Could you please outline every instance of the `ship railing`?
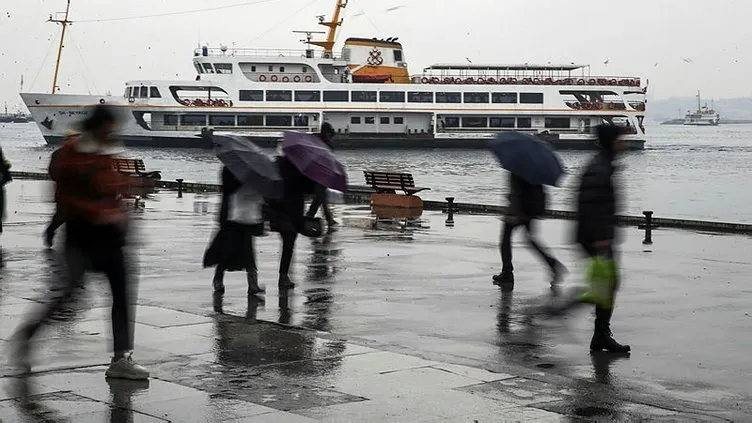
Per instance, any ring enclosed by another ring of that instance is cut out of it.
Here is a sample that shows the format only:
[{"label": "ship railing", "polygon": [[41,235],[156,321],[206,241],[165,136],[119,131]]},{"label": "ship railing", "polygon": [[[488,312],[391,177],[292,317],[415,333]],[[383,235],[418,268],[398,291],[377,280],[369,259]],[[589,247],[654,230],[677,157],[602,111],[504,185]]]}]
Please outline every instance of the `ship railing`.
[{"label": "ship railing", "polygon": [[411,82],[418,84],[434,84],[449,85],[453,84],[472,85],[555,85],[578,86],[616,86],[641,88],[641,79],[636,77],[611,76],[563,77],[520,76],[513,74],[495,74],[477,74],[472,76],[456,74],[457,75],[445,74],[440,75],[434,74],[428,74],[412,75]]},{"label": "ship railing", "polygon": [[194,50],[194,57],[205,56],[242,56],[265,57],[286,57],[321,58],[338,59],[333,55],[328,55],[323,52],[317,52],[312,50],[290,49],[270,49],[248,48],[229,48],[225,50],[220,48],[198,48]]}]

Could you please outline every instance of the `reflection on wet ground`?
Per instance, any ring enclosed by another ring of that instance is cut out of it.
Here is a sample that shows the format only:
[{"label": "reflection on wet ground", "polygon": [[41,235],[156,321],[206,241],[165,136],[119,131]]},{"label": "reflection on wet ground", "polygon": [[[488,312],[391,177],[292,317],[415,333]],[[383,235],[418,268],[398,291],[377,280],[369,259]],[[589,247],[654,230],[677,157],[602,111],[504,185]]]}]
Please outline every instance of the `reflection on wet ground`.
[{"label": "reflection on wet ground", "polygon": [[[176,200],[169,194],[157,194],[138,215],[140,300],[136,318],[136,358],[152,370],[154,377],[148,385],[103,380],[109,342],[107,287],[100,276],[91,276],[51,329],[41,334],[32,380],[34,407],[22,407],[12,391],[12,369],[0,362],[0,421],[309,421],[500,421],[624,420],[715,421],[750,419],[750,404],[744,391],[745,354],[748,340],[728,335],[743,332],[747,285],[736,284],[748,275],[748,260],[733,253],[750,247],[738,238],[703,237],[706,248],[724,257],[697,255],[690,244],[695,234],[660,233],[651,256],[626,248],[627,275],[640,275],[627,280],[615,323],[620,334],[638,347],[632,357],[589,356],[586,350],[591,321],[586,310],[562,320],[545,319],[535,312],[549,297],[537,264],[521,250],[516,256],[518,283],[514,293],[502,293],[489,282],[497,261],[498,221],[484,217],[457,215],[455,228],[447,228],[441,213],[423,214],[418,222],[376,222],[366,208],[339,208],[342,227],[317,240],[299,239],[296,255],[296,291],[279,296],[275,288],[280,240],[273,236],[258,239],[259,274],[268,291],[264,297],[246,297],[244,275],[228,274],[226,295],[211,296],[211,270],[201,271],[197,263],[214,228],[214,215],[192,211],[193,197]],[[3,235],[5,266],[0,272],[0,349],[8,352],[10,335],[21,319],[57,290],[64,267],[56,250],[41,252],[42,219],[36,225],[10,226]],[[726,348],[708,350],[692,344],[678,355],[665,334],[691,344],[695,336]],[[717,285],[697,284],[688,290],[687,274],[699,278],[712,259]],[[576,255],[543,228],[561,258],[574,262]],[[19,220],[32,221],[24,213],[40,213],[41,204],[30,203],[18,210]],[[683,294],[683,303],[673,302],[654,283],[658,279],[666,290]],[[712,364],[712,373],[688,364],[697,357]],[[714,321],[723,323],[724,331],[707,329]]]}]

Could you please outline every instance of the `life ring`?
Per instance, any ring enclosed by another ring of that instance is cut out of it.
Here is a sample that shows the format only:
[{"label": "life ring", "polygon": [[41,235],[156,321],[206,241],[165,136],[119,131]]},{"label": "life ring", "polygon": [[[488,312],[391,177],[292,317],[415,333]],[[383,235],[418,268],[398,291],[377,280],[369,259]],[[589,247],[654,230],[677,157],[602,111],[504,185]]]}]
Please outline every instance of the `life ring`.
[{"label": "life ring", "polygon": [[216,102],[216,104],[217,106],[222,107],[226,107],[227,105],[227,103],[222,99],[221,99]]},{"label": "life ring", "polygon": [[204,102],[202,100],[198,99],[194,99],[191,104],[198,107],[204,106]]},{"label": "life ring", "polygon": [[498,80],[499,84],[507,84],[507,82],[508,82],[506,78],[502,78]]},{"label": "life ring", "polygon": [[270,79],[273,82],[277,82],[278,80],[278,76],[276,75],[272,75]]},{"label": "life ring", "polygon": [[528,85],[533,81],[529,78],[524,78],[521,83],[524,85]]},{"label": "life ring", "polygon": [[291,79],[287,76],[283,76],[282,78],[282,82],[289,82],[290,80]]},{"label": "life ring", "polygon": [[101,104],[105,104],[105,100],[104,99],[100,99],[99,102]]},{"label": "life ring", "polygon": [[549,78],[546,78],[544,81],[544,85],[550,85],[554,84],[554,83],[553,79]]},{"label": "life ring", "polygon": [[617,84],[617,80],[615,79],[611,79],[608,83],[609,85],[613,85],[612,86]]},{"label": "life ring", "polygon": [[585,103],[583,106],[584,109],[587,110],[591,110],[592,108],[592,104],[590,103]]},{"label": "life ring", "polygon": [[429,79],[426,77],[422,77],[421,79],[421,83],[423,84],[427,84],[429,83]]},{"label": "life ring", "polygon": [[596,80],[594,79],[589,79],[588,81],[588,85],[594,85],[596,84]]},{"label": "life ring", "polygon": [[448,77],[446,77],[443,79],[443,83],[446,84],[451,84],[453,81],[453,79]]},{"label": "life ring", "polygon": [[577,81],[577,85],[585,85],[586,81],[583,79],[578,79]]},{"label": "life ring", "polygon": [[469,78],[466,78],[464,82],[467,84],[473,84],[475,82],[473,78],[471,77],[467,77]]},{"label": "life ring", "polygon": [[438,84],[440,81],[438,77],[432,77],[430,80],[431,83],[434,84]]},{"label": "life ring", "polygon": [[266,75],[260,75],[259,77],[259,81],[264,82],[267,80],[267,79]]},{"label": "life ring", "polygon": [[481,77],[482,78],[478,78],[476,82],[479,84],[485,84],[486,82],[486,80],[485,79]]},{"label": "life ring", "polygon": [[454,80],[455,85],[456,84],[460,84],[462,83],[462,79],[458,77],[457,76]]},{"label": "life ring", "polygon": [[541,81],[540,79],[536,78],[535,77],[532,81],[532,84],[535,85],[540,85]]},{"label": "life ring", "polygon": [[294,76],[293,81],[296,82],[296,83],[301,81],[301,79],[299,75],[295,75],[297,76]]},{"label": "life ring", "polygon": [[582,106],[578,101],[577,103],[573,103],[572,106],[575,110],[580,110]]},{"label": "life ring", "polygon": [[181,101],[181,105],[182,104],[185,106],[189,106],[191,105],[191,101],[189,99],[185,99]]},{"label": "life ring", "polygon": [[491,77],[487,80],[487,83],[491,84],[495,84],[496,82],[495,78]]},{"label": "life ring", "polygon": [[517,79],[515,78],[511,78],[507,80],[507,83],[510,84],[517,84]]},{"label": "life ring", "polygon": [[313,81],[313,77],[311,75],[307,75],[305,78],[305,82],[311,82]]}]

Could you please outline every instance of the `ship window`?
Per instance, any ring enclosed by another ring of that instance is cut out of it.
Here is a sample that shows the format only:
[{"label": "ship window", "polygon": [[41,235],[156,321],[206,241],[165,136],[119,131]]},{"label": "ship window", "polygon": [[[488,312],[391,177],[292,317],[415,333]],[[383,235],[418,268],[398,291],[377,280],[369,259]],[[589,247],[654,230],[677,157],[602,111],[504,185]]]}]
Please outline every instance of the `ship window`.
[{"label": "ship window", "polygon": [[309,126],[309,117],[307,116],[295,116],[294,119],[294,126],[297,127],[305,127]]},{"label": "ship window", "polygon": [[381,91],[380,94],[380,102],[384,102],[397,103],[405,101],[405,92],[393,91]]},{"label": "ship window", "polygon": [[375,124],[375,118],[373,117],[365,117],[364,123],[366,124],[370,124],[371,125]]},{"label": "ship window", "polygon": [[268,70],[269,72],[273,72],[274,71],[274,67],[272,66],[268,66]]},{"label": "ship window", "polygon": [[490,119],[489,126],[495,128],[515,128],[515,117],[491,117]]},{"label": "ship window", "polygon": [[323,91],[323,102],[349,102],[349,91]]},{"label": "ship window", "polygon": [[264,126],[264,119],[262,115],[237,115],[237,126]]},{"label": "ship window", "polygon": [[292,126],[292,116],[268,115],[266,117],[266,126],[273,127],[287,127]]},{"label": "ship window", "polygon": [[279,72],[283,73],[285,72],[285,68],[286,67],[282,66],[279,68]]},{"label": "ship window", "polygon": [[517,120],[517,128],[532,128],[532,118],[528,117],[518,117]]},{"label": "ship window", "polygon": [[404,124],[404,118],[402,117],[395,117],[393,123],[396,125],[400,125]]},{"label": "ship window", "polygon": [[209,115],[209,124],[213,126],[235,126],[235,115]]},{"label": "ship window", "polygon": [[461,93],[457,92],[436,92],[436,103],[461,103]]},{"label": "ship window", "polygon": [[180,116],[180,124],[183,126],[202,126],[206,125],[206,115],[198,114],[188,114]]},{"label": "ship window", "polygon": [[231,63],[215,63],[214,66],[215,69],[217,74],[232,74],[233,69]]},{"label": "ship window", "polygon": [[550,118],[546,117],[545,120],[545,128],[550,129],[569,129],[571,125],[571,118]]},{"label": "ship window", "polygon": [[442,127],[447,128],[458,128],[460,125],[460,118],[458,117],[448,117],[444,118]]},{"label": "ship window", "polygon": [[239,90],[239,101],[263,101],[263,90]]},{"label": "ship window", "polygon": [[257,70],[256,66],[254,65],[255,66],[251,66],[251,72],[256,72]]},{"label": "ship window", "polygon": [[288,90],[266,90],[266,101],[281,101],[279,102],[288,101],[292,101],[292,91]]},{"label": "ship window", "polygon": [[357,125],[361,124],[361,117],[357,116],[352,116],[351,119],[351,124],[357,124]]},{"label": "ship window", "polygon": [[408,92],[408,102],[415,103],[433,103],[433,92]]},{"label": "ship window", "polygon": [[464,103],[469,103],[480,104],[489,102],[489,93],[481,93],[465,92],[464,95]]},{"label": "ship window", "polygon": [[304,66],[302,69],[302,73],[306,73],[308,72],[308,68]]},{"label": "ship window", "polygon": [[377,91],[352,91],[351,96],[351,101],[356,102],[377,102]]},{"label": "ship window", "polygon": [[149,96],[149,87],[143,86],[141,86],[140,89],[140,97],[143,98],[148,98]]},{"label": "ship window", "polygon": [[125,96],[129,98],[130,97],[132,97],[132,87],[126,87],[126,89]]},{"label": "ship window", "polygon": [[167,114],[163,116],[163,124],[166,126],[177,126],[178,124],[178,115]]},{"label": "ship window", "polygon": [[205,73],[214,73],[214,71],[211,64],[209,63],[203,63],[203,67],[205,71]]},{"label": "ship window", "polygon": [[543,104],[543,93],[520,93],[520,97],[519,102],[522,104]]},{"label": "ship window", "polygon": [[394,50],[394,61],[397,62],[402,62],[403,60],[403,54],[401,50]]},{"label": "ship window", "polygon": [[312,102],[316,102],[320,101],[321,97],[321,91],[295,91],[295,101]]},{"label": "ship window", "polygon": [[199,74],[203,74],[204,72],[200,64],[198,63],[194,63],[194,66]]},{"label": "ship window", "polygon": [[517,93],[492,93],[492,103],[517,104]]},{"label": "ship window", "polygon": [[462,117],[462,128],[484,128],[488,126],[488,119],[485,117]]},{"label": "ship window", "polygon": [[150,90],[150,97],[153,98],[161,98],[161,95],[157,87],[151,87]]},{"label": "ship window", "polygon": [[380,124],[385,125],[391,124],[390,123],[390,118],[388,117],[381,117],[380,120]]}]

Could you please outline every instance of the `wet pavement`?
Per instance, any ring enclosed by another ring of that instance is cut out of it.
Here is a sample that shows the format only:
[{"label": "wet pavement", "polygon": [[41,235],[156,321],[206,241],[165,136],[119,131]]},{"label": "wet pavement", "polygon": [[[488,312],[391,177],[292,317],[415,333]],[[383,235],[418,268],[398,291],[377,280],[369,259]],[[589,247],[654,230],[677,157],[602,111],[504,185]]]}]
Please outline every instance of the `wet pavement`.
[{"label": "wet pavement", "polygon": [[[587,351],[592,321],[587,310],[561,321],[527,320],[527,310],[545,300],[548,291],[545,274],[518,237],[515,261],[517,283],[514,294],[502,294],[489,280],[498,269],[498,219],[487,216],[455,215],[455,227],[445,226],[446,215],[426,212],[419,222],[375,221],[367,207],[343,206],[337,211],[343,227],[320,240],[299,239],[294,278],[300,284],[293,295],[279,297],[275,283],[280,243],[275,233],[257,241],[260,279],[270,290],[263,300],[246,297],[244,275],[228,274],[223,298],[211,294],[211,269],[201,269],[201,256],[215,229],[216,196],[159,194],[145,200],[145,208],[134,213],[133,237],[139,272],[139,305],[136,317],[136,359],[153,371],[149,383],[104,380],[110,342],[106,285],[99,276],[91,277],[76,303],[59,316],[57,324],[41,333],[34,364],[34,411],[21,407],[12,389],[12,370],[4,359],[0,366],[0,421],[143,422],[450,421],[568,421],[573,420],[752,421],[750,339],[752,324],[750,237],[655,230],[652,251],[644,251],[641,231],[627,228],[623,245],[623,286],[612,327],[618,339],[633,345],[631,357],[591,356]],[[41,235],[52,208],[46,183],[17,180],[8,186],[8,216],[1,239],[4,266],[0,271],[0,348],[8,358],[13,328],[53,290],[61,269],[58,254],[43,250]],[[540,229],[556,255],[571,268],[565,285],[577,284],[578,251],[568,244],[567,222],[545,221]]]}]

